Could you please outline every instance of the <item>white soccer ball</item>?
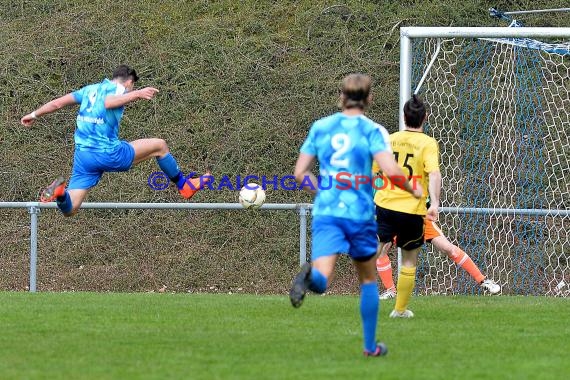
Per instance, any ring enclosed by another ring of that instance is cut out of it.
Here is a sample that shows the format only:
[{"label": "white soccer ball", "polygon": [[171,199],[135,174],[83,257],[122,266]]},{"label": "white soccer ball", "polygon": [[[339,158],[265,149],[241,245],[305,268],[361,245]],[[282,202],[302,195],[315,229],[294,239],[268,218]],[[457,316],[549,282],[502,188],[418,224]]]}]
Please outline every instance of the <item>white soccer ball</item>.
[{"label": "white soccer ball", "polygon": [[249,183],[240,190],[239,197],[239,202],[244,208],[248,208],[257,209],[261,207],[265,201],[266,197],[265,192],[262,187],[254,183]]}]

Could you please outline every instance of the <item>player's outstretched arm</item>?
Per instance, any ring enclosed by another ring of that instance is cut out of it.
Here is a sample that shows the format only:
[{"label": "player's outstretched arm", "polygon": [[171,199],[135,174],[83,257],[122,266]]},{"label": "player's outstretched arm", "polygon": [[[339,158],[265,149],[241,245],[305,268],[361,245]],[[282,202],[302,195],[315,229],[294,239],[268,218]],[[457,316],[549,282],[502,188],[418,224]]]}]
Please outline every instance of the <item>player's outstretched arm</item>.
[{"label": "player's outstretched arm", "polygon": [[152,99],[159,90],[153,87],[145,87],[145,88],[128,92],[124,94],[120,95],[110,95],[105,98],[104,105],[106,109],[112,109],[121,107],[131,102],[141,99],[148,100]]},{"label": "player's outstretched arm", "polygon": [[441,185],[441,175],[440,171],[433,171],[429,173],[429,181],[428,188],[430,199],[430,206],[427,212],[427,218],[433,221],[438,221],[438,210],[440,201]]},{"label": "player's outstretched arm", "polygon": [[43,105],[36,110],[26,115],[21,118],[21,124],[25,126],[31,126],[38,117],[54,112],[66,106],[78,104],[73,95],[70,93],[63,96],[53,100]]},{"label": "player's outstretched arm", "polygon": [[404,173],[395,160],[391,152],[383,151],[375,154],[374,159],[378,164],[385,176],[389,178],[394,185],[412,194],[414,197],[419,199],[423,194],[423,187],[415,180],[413,186],[407,178]]},{"label": "player's outstretched arm", "polygon": [[[315,156],[308,154],[304,153],[300,153],[295,167],[294,174],[297,184],[303,185],[303,189],[315,195],[318,184],[318,180],[310,170],[313,166],[315,160]],[[307,180],[308,179],[313,186],[308,185]]]}]

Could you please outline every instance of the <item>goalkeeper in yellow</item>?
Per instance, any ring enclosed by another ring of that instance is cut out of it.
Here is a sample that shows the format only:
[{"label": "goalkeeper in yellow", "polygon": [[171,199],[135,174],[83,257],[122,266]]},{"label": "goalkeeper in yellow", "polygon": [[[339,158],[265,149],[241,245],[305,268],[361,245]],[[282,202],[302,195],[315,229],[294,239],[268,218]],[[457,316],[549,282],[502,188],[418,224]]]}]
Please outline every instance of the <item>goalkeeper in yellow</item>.
[{"label": "goalkeeper in yellow", "polygon": [[[397,246],[402,250],[402,263],[397,282],[397,291],[395,309],[391,312],[390,317],[395,318],[410,318],[414,315],[408,306],[415,284],[417,257],[424,243],[424,217],[437,222],[441,187],[441,176],[439,166],[439,152],[437,140],[423,133],[423,125],[427,116],[426,108],[422,100],[415,95],[404,104],[404,113],[405,129],[390,135],[390,142],[395,159],[411,181],[420,184],[424,190],[423,196],[419,199],[415,198],[409,193],[400,189],[398,185],[393,183],[393,179],[383,178],[384,182],[382,186],[376,193],[374,200],[376,205],[377,231],[379,242],[378,252],[382,253],[391,245],[395,237]],[[430,200],[430,208],[426,207],[426,199],[429,194]]]}]

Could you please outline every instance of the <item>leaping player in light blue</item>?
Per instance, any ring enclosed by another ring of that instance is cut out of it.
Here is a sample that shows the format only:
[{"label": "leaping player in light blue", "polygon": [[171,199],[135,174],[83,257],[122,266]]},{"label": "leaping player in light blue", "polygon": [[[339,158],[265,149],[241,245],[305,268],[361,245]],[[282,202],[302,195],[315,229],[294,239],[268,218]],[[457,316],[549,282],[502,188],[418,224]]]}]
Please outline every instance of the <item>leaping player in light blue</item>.
[{"label": "leaping player in light blue", "polygon": [[[296,181],[306,190],[316,194],[312,214],[312,264],[305,263],[295,278],[290,291],[290,300],[294,307],[300,307],[308,290],[321,294],[325,292],[330,283],[338,255],[345,253],[350,256],[357,270],[360,283],[360,312],[363,328],[364,356],[384,356],[387,352],[386,345],[376,341],[377,320],[379,308],[378,289],[375,261],[377,247],[375,214],[370,174],[373,158],[378,164],[386,177],[392,178],[395,184],[419,198],[424,190],[419,186],[413,186],[398,166],[392,154],[386,129],[365,116],[364,112],[371,100],[371,78],[363,74],[351,74],[343,79],[339,105],[342,111],[316,121],[311,127],[307,138],[301,147],[295,170]],[[319,187],[317,178],[310,172],[316,159],[318,160],[321,178],[328,178],[331,182]],[[343,181],[338,181],[340,174]]]},{"label": "leaping player in light blue", "polygon": [[210,172],[201,178],[188,179],[184,175],[163,139],[154,138],[140,139],[128,142],[119,139],[119,126],[126,104],[142,99],[150,101],[160,90],[150,87],[134,90],[135,83],[139,78],[135,70],[123,64],[114,70],[111,80],[105,79],[99,83],[89,85],[46,103],[36,110],[22,117],[21,122],[24,126],[31,126],[38,117],[54,112],[64,107],[79,104],[80,106],[77,117],[77,126],[74,137],[75,143],[74,161],[70,180],[66,190],[66,182],[63,177],[59,177],[41,193],[40,200],[44,202],[56,201],[58,207],[65,216],[72,216],[77,212],[90,189],[98,183],[104,172],[114,172],[127,171],[134,165],[154,157],[162,171],[175,183],[182,197],[189,199],[211,179]]}]

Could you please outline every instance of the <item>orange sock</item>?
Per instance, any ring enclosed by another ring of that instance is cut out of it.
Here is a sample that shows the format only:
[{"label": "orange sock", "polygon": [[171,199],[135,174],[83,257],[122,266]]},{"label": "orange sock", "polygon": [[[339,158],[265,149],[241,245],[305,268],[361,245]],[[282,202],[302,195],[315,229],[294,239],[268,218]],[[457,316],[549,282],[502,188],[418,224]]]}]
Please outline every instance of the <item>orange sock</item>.
[{"label": "orange sock", "polygon": [[468,272],[473,279],[478,283],[480,283],[486,278],[479,269],[469,256],[469,255],[459,248],[457,248],[453,251],[451,259],[458,265]]},{"label": "orange sock", "polygon": [[395,285],[393,279],[393,273],[390,260],[387,254],[377,259],[376,264],[377,271],[382,283],[386,290],[391,289],[395,289]]}]

